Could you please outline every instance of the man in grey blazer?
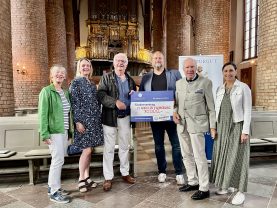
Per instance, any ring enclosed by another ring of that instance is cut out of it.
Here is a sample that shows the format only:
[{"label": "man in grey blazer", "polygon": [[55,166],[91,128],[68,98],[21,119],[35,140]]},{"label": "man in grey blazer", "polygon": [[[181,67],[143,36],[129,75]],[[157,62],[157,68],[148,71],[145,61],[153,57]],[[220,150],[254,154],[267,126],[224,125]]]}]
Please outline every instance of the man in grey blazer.
[{"label": "man in grey blazer", "polygon": [[210,131],[212,136],[215,137],[216,131],[216,123],[214,101],[212,91],[212,82],[208,79],[198,75],[196,72],[197,64],[195,60],[191,58],[187,58],[184,62],[184,72],[186,77],[176,82],[176,111],[173,116],[174,121],[177,125],[177,130],[180,142],[184,165],[187,171],[188,183],[178,190],[185,192],[194,190],[198,190],[190,197],[195,200],[200,200],[209,197],[209,179],[208,166],[205,151],[205,142],[204,133]]}]

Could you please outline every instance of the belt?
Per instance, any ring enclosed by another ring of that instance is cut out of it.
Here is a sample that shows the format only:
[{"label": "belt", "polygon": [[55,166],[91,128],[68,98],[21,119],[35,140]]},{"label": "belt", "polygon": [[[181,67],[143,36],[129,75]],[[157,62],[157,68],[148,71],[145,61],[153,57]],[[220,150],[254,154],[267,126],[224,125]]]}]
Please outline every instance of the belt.
[{"label": "belt", "polygon": [[117,118],[124,118],[130,115],[118,115]]}]

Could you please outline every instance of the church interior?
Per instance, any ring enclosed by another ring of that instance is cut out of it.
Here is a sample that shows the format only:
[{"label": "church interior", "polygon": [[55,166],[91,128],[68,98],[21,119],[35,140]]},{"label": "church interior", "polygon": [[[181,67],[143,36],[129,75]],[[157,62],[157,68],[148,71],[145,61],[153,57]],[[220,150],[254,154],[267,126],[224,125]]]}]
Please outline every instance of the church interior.
[{"label": "church interior", "polygon": [[[247,199],[241,207],[256,208],[277,208],[277,34],[277,0],[147,0],[1,0],[0,14],[0,149],[8,149],[19,155],[34,150],[43,150],[48,147],[40,141],[37,121],[38,97],[41,89],[50,83],[50,67],[56,64],[64,66],[67,70],[66,89],[75,76],[77,61],[83,57],[90,59],[93,67],[92,81],[98,84],[101,76],[113,70],[113,57],[118,53],[125,53],[128,58],[127,72],[139,86],[143,74],[151,70],[151,56],[153,52],[160,51],[164,54],[166,68],[179,70],[179,56],[216,55],[223,55],[224,63],[231,61],[237,65],[238,79],[247,84],[251,88],[252,98],[251,148]],[[132,145],[134,146],[132,170],[138,181],[135,185],[123,184],[120,178],[115,179],[113,190],[105,194],[100,186],[85,194],[79,193],[76,187],[78,171],[76,158],[68,158],[62,183],[74,194],[68,207],[144,207],[227,207],[238,207],[231,204],[232,193],[222,196],[214,195],[215,187],[211,187],[211,197],[200,202],[190,200],[190,195],[178,191],[174,178],[170,144],[167,138],[165,142],[169,171],[168,181],[160,185],[157,180],[157,164],[154,151],[154,144],[149,123],[138,123],[136,129],[132,130]],[[50,157],[42,157],[33,161],[20,155],[20,159],[0,157],[0,207],[60,207],[48,200],[46,192]],[[102,174],[101,154],[97,154],[91,168],[95,181],[101,184],[104,180]],[[119,165],[115,163],[115,169],[119,170]]]}]

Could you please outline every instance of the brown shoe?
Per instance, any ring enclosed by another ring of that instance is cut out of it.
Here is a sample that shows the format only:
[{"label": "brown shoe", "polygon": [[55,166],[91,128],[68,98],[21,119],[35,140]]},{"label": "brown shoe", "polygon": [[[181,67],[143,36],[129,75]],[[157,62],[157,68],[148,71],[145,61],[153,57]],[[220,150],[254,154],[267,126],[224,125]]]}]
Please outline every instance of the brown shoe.
[{"label": "brown shoe", "polygon": [[112,187],[112,181],[110,180],[105,180],[103,184],[103,190],[106,191],[110,191]]},{"label": "brown shoe", "polygon": [[125,176],[122,176],[122,178],[126,183],[133,184],[136,182],[134,178],[129,175]]}]

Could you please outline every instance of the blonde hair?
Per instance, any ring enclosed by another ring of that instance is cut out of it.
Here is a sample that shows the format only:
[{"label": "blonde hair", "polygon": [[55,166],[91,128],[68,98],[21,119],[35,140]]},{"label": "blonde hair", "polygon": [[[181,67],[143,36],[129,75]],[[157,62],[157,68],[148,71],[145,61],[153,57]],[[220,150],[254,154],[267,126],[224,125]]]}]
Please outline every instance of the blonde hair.
[{"label": "blonde hair", "polygon": [[61,65],[57,64],[56,64],[54,65],[50,68],[50,79],[52,82],[52,77],[56,72],[60,71],[64,72],[66,78],[67,73],[66,68]]},{"label": "blonde hair", "polygon": [[86,58],[82,58],[78,60],[77,64],[75,77],[80,77],[81,76],[80,72],[81,62],[85,60],[85,61],[89,62],[91,69],[91,73],[90,71],[89,77],[93,76],[92,75],[92,73],[93,69],[92,64],[90,60]]}]

